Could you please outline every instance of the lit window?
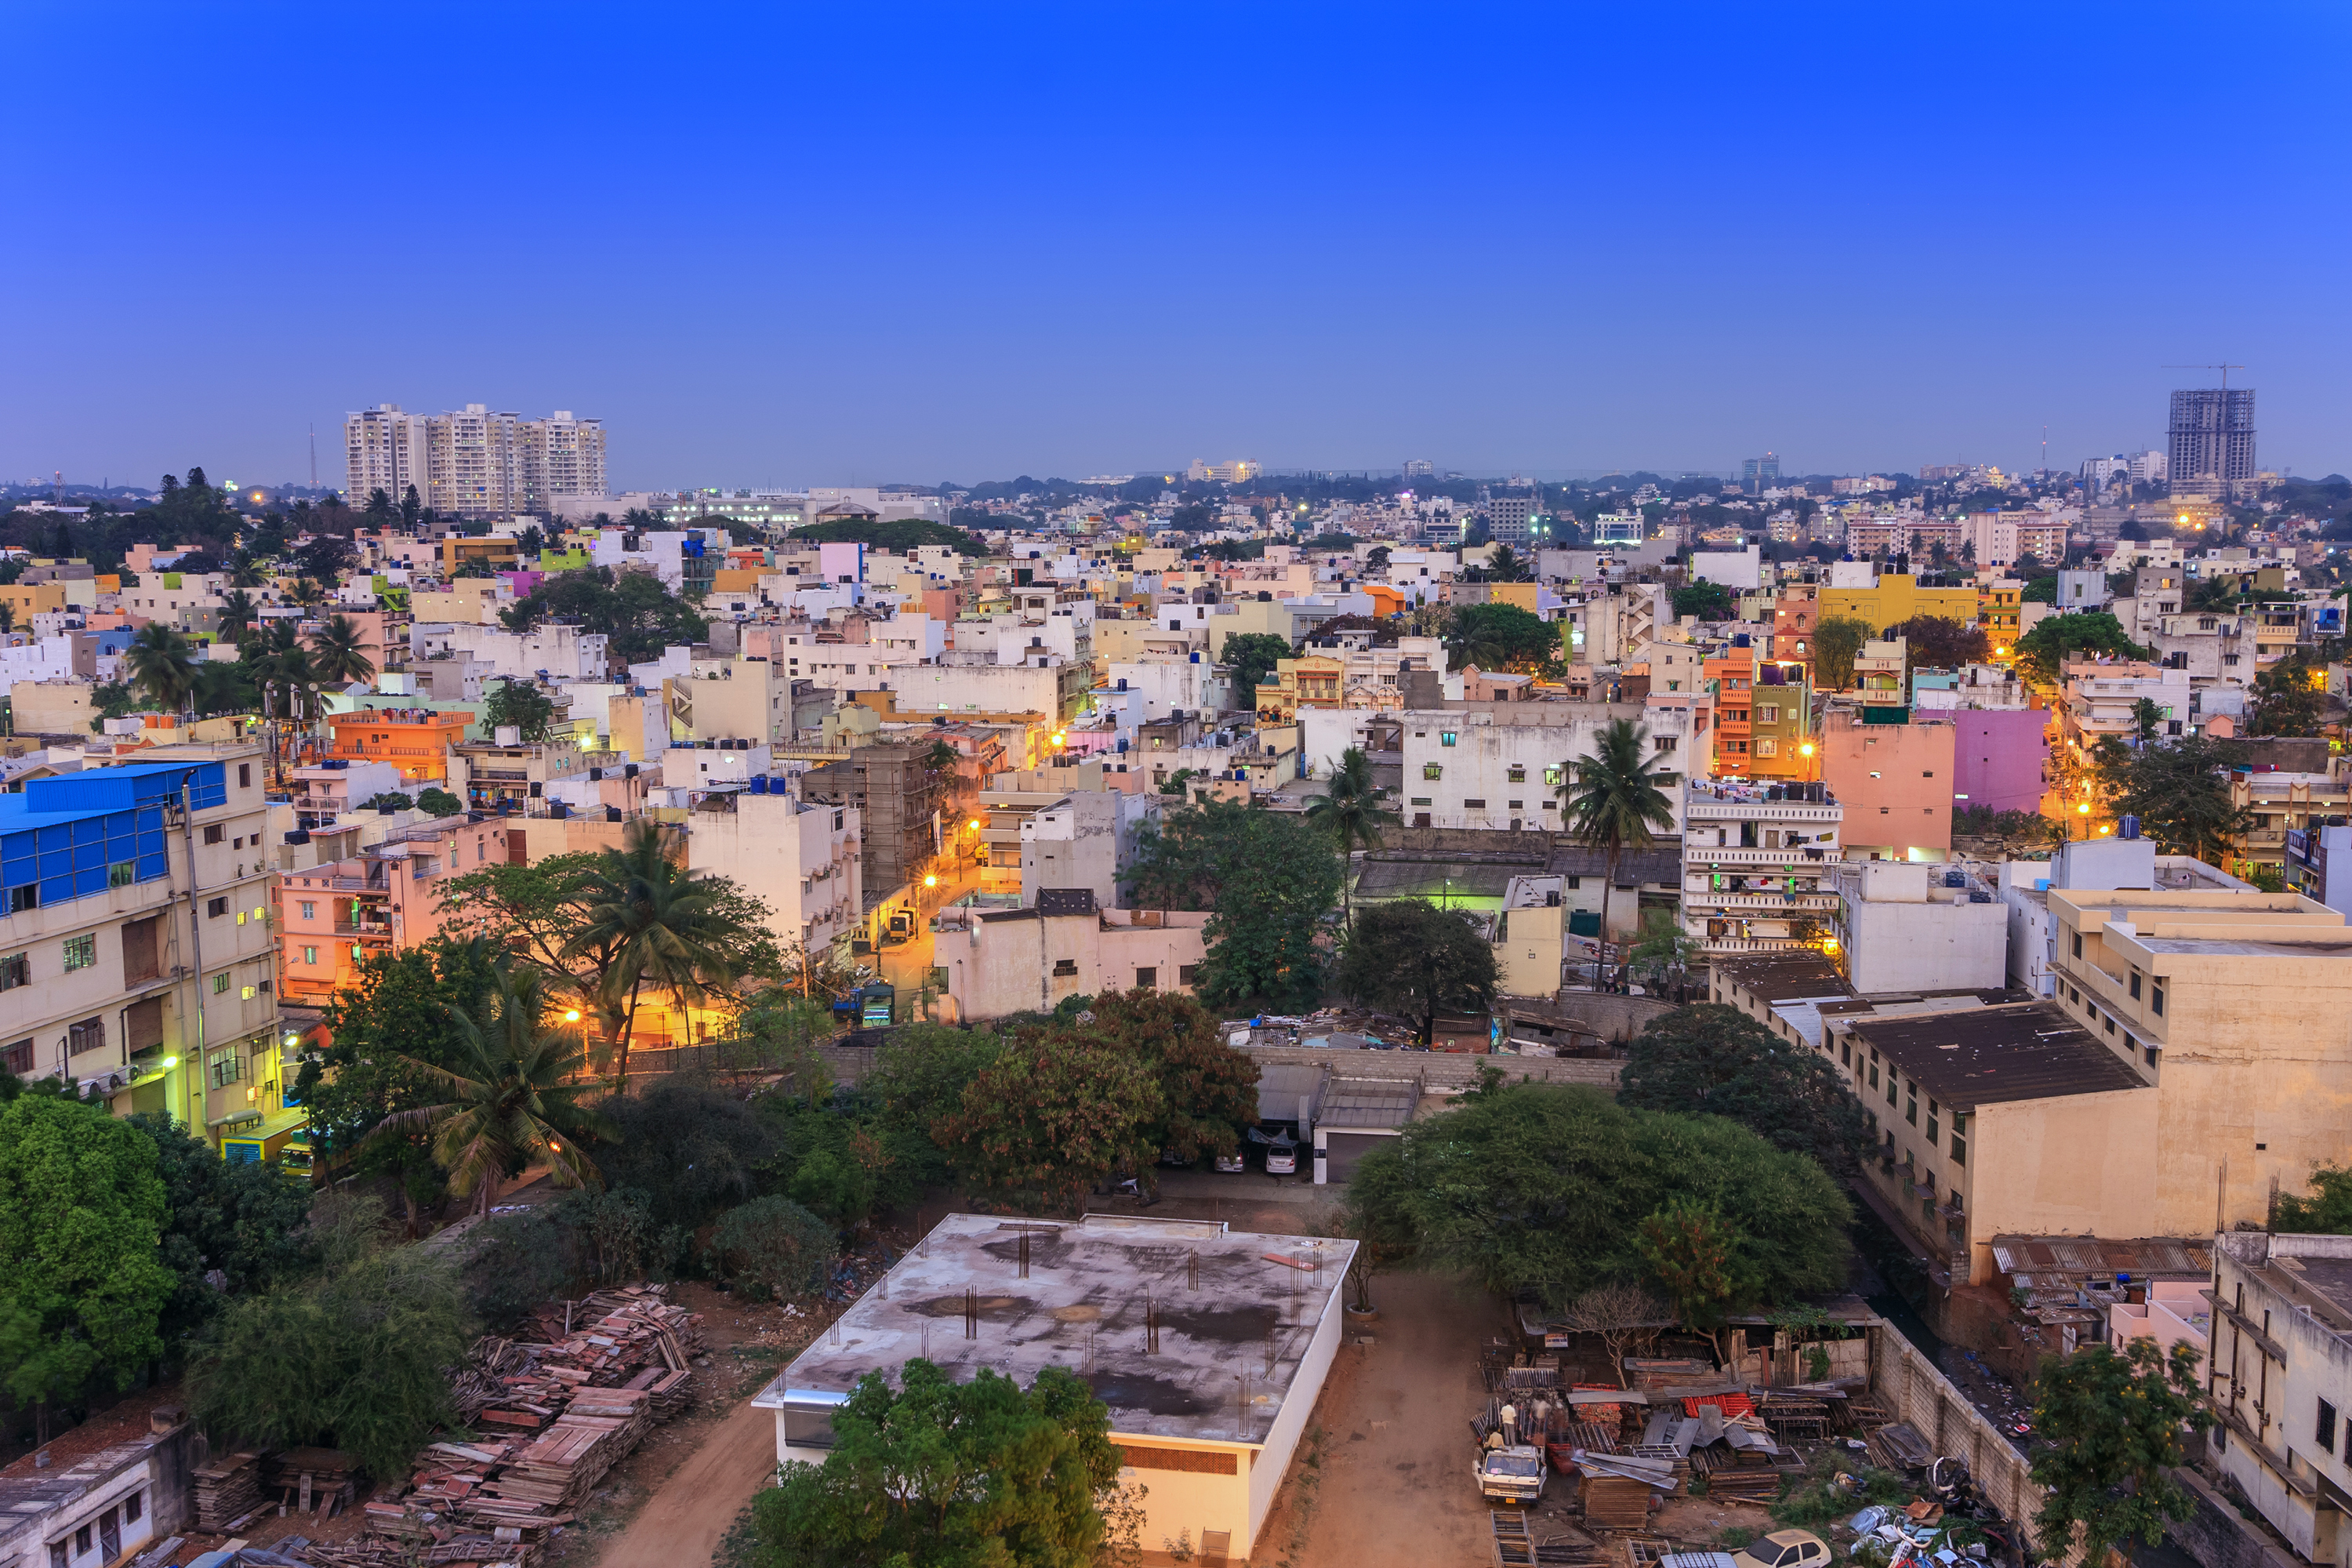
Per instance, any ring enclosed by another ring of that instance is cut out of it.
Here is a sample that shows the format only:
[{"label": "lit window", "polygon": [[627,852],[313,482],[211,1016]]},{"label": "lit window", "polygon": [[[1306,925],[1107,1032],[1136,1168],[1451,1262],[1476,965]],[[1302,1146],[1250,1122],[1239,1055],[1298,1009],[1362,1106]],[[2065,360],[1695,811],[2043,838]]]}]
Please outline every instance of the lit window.
[{"label": "lit window", "polygon": [[63,945],[63,969],[69,972],[94,965],[97,961],[95,932],[67,939]]}]

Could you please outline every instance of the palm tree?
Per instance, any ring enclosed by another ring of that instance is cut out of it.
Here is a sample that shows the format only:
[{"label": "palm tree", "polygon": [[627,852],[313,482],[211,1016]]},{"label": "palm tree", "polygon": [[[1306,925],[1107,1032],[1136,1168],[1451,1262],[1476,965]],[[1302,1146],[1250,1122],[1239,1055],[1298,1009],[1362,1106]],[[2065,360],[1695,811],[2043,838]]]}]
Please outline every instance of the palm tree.
[{"label": "palm tree", "polygon": [[703,872],[682,869],[668,858],[660,828],[644,819],[629,829],[621,849],[604,851],[580,889],[586,918],[559,955],[566,963],[589,955],[603,966],[593,994],[615,1065],[614,1091],[625,1092],[629,1055],[638,1002],[646,986],[669,993],[683,1009],[735,978],[722,944],[736,931]]},{"label": "palm tree", "polygon": [[283,722],[307,714],[309,695],[316,681],[309,652],[289,623],[281,620],[257,646],[253,657],[254,679],[263,696],[265,720],[270,737],[273,772],[277,771]]},{"label": "palm tree", "polygon": [[1379,803],[1386,792],[1375,786],[1368,756],[1360,747],[1347,748],[1333,771],[1327,794],[1307,805],[1306,820],[1333,839],[1342,862],[1343,923],[1351,924],[1351,879],[1349,875],[1355,850],[1376,848],[1381,845],[1380,827],[1401,822],[1401,815],[1381,809]]},{"label": "palm tree", "polygon": [[194,691],[196,678],[195,663],[187,639],[172,627],[152,621],[138,629],[127,649],[127,660],[133,684],[142,689],[158,707],[175,713],[184,713]]},{"label": "palm tree", "polygon": [[1529,563],[1518,554],[1507,544],[1496,546],[1484,570],[1488,581],[1497,583],[1525,583],[1532,580],[1533,574]]},{"label": "palm tree", "polygon": [[487,1215],[505,1172],[519,1161],[546,1160],[559,1185],[601,1185],[600,1174],[579,1143],[583,1133],[616,1139],[617,1131],[600,1112],[580,1102],[595,1086],[578,1078],[586,1058],[576,1032],[543,1026],[549,1009],[541,978],[500,966],[496,985],[483,999],[480,1022],[463,1008],[451,1008],[465,1055],[465,1071],[452,1070],[403,1056],[402,1064],[450,1089],[453,1099],[442,1104],[403,1111],[385,1118],[362,1142],[435,1129],[434,1155],[458,1197],[479,1192],[478,1212]]},{"label": "palm tree", "polygon": [[257,617],[257,607],[249,594],[242,586],[232,589],[225,597],[218,617],[218,627],[222,636],[231,640],[240,640],[239,635],[252,626]]},{"label": "palm tree", "polygon": [[1564,769],[1561,789],[1565,818],[1573,836],[1583,845],[1606,847],[1607,860],[1601,900],[1601,940],[1605,951],[1608,939],[1608,907],[1620,855],[1624,848],[1646,848],[1654,843],[1653,828],[1671,827],[1675,818],[1673,804],[1659,786],[1672,781],[1668,773],[1650,769],[1646,729],[1627,719],[1617,719],[1603,727],[1596,738],[1594,755],[1576,760]]},{"label": "palm tree", "polygon": [[311,637],[310,665],[323,683],[341,686],[373,677],[376,668],[362,650],[363,634],[349,616],[339,615],[330,617]]},{"label": "palm tree", "polygon": [[1496,636],[1487,619],[1470,615],[1470,606],[1456,606],[1445,636],[1445,647],[1451,668],[1458,670],[1474,664],[1484,669],[1499,668],[1508,664],[1510,657],[1510,647]]}]

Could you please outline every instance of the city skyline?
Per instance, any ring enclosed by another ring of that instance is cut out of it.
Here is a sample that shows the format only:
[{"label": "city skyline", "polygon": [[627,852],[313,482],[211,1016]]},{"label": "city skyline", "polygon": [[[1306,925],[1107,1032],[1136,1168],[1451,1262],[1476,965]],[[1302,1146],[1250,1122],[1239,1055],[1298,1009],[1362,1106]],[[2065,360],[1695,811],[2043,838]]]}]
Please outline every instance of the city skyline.
[{"label": "city skyline", "polygon": [[[2033,468],[2046,425],[2052,468],[2164,444],[2169,394],[2210,383],[2169,366],[2229,360],[2263,393],[2264,468],[2338,472],[2352,398],[2329,353],[2352,319],[2335,278],[2346,235],[2326,107],[2340,96],[2352,18],[2313,7],[2244,16],[2218,36],[2135,11],[1974,13],[1967,37],[1900,16],[1494,13],[1469,19],[1366,10],[1339,22],[1276,13],[988,22],[959,13],[643,19],[593,8],[556,37],[520,15],[480,17],[478,48],[426,69],[423,38],[340,15],[199,16],[156,6],[125,27],[68,6],[13,15],[9,41],[35,58],[1,192],[61,230],[0,257],[21,373],[0,395],[0,472],[153,478],[194,465],[272,483],[308,477],[307,436],[371,405],[578,411],[611,430],[611,486],[913,482],[1110,472],[1198,453],[1253,456],[1277,468],[1384,469],[1418,456],[1463,472],[1738,469],[1769,449],[1792,472],[1880,472],[1955,461]],[[407,163],[456,173],[485,143],[563,142],[518,210],[454,184],[449,232],[389,214],[358,233],[336,189],[381,130],[320,115],[253,113],[245,83],[319,80],[361,51],[393,82]],[[775,107],[725,85],[729,68],[785,58],[880,62],[857,106]],[[2222,96],[2230,136],[2184,139],[2117,110],[2160,80],[2262,81]],[[1576,61],[1507,93],[1486,90],[1501,58]],[[2285,226],[2258,245],[2221,241],[2218,226],[2257,213]],[[2163,191],[2226,191],[2210,216],[2138,191],[2161,175]],[[1102,113],[1067,113],[1079,82],[1108,93]],[[1230,69],[1200,63],[1221,31],[1238,42]],[[711,80],[682,114],[667,82]]]}]

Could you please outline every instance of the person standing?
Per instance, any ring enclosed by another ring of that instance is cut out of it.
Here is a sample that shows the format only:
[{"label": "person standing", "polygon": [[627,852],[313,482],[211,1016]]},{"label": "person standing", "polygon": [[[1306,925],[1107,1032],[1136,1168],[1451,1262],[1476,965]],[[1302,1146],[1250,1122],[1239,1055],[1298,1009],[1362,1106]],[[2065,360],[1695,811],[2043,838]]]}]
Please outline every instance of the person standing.
[{"label": "person standing", "polygon": [[1500,1412],[1500,1419],[1507,1447],[1517,1447],[1519,1442],[1517,1431],[1517,1414],[1515,1405],[1506,1402]]}]

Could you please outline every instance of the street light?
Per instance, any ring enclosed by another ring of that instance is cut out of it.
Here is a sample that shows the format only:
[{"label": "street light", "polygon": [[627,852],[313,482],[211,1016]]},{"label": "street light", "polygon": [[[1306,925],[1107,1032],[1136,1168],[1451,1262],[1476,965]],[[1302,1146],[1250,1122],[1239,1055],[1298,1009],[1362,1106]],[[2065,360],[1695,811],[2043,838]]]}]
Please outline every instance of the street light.
[{"label": "street light", "polygon": [[927,873],[924,879],[924,885],[927,889],[931,888],[936,888],[938,884],[938,878],[936,873]]}]

